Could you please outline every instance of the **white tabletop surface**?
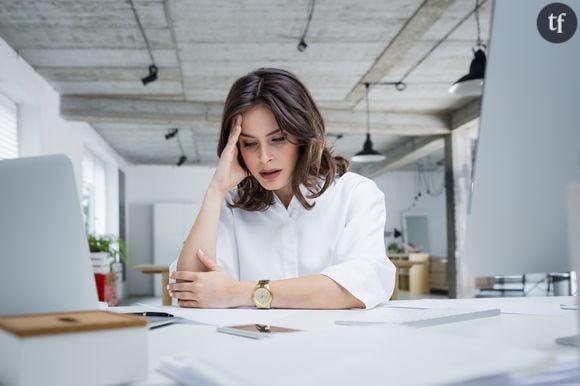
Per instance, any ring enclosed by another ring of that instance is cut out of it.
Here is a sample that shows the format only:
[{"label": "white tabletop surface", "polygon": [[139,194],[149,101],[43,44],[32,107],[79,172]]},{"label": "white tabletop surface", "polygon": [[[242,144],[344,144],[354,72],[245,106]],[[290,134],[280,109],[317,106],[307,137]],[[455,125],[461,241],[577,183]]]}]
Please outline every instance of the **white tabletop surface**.
[{"label": "white tabletop surface", "polygon": [[[559,305],[576,303],[576,297],[534,297],[530,298],[499,298],[432,301],[425,300],[389,302],[390,305],[432,307],[465,306],[502,309],[502,314],[498,316],[418,329],[391,325],[376,327],[352,327],[336,326],[334,321],[348,319],[355,311],[346,310],[326,311],[304,310],[193,310],[195,318],[213,321],[218,325],[237,321],[250,322],[256,316],[270,324],[303,330],[302,335],[282,335],[260,341],[218,333],[215,326],[191,322],[164,327],[149,332],[149,372],[147,381],[138,384],[154,385],[175,384],[172,380],[157,371],[163,358],[182,353],[193,353],[201,357],[213,358],[217,367],[231,370],[232,380],[239,374],[242,380],[249,372],[261,370],[248,368],[271,360],[278,355],[281,360],[272,362],[278,373],[293,367],[288,363],[303,363],[316,370],[309,379],[308,371],[298,377],[302,381],[333,384],[348,384],[343,375],[358,371],[367,384],[385,384],[391,376],[406,377],[398,380],[397,384],[438,384],[452,380],[447,374],[453,374],[460,379],[462,375],[471,376],[475,370],[484,374],[506,370],[501,364],[517,365],[517,357],[522,358],[522,367],[526,360],[530,363],[538,354],[550,358],[550,363],[578,358],[578,349],[554,343],[556,338],[578,333],[578,313],[574,311],[559,311]],[[335,371],[324,369],[323,360],[355,367],[341,376],[341,369]],[[457,360],[462,360],[470,366],[456,366]],[[502,359],[512,348],[515,354]],[[115,311],[123,311],[129,308],[118,307]],[[369,360],[363,361],[366,354],[371,355]],[[183,310],[173,308],[175,314]],[[331,379],[336,372],[338,379]],[[300,342],[308,338],[306,345]],[[321,345],[314,343],[320,338]],[[377,367],[384,369],[377,373]]]}]

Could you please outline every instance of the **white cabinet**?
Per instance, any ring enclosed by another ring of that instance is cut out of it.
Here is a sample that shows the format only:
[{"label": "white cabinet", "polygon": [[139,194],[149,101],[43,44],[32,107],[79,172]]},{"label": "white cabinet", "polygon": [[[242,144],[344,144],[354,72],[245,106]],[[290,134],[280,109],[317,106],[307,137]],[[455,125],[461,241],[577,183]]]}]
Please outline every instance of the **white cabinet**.
[{"label": "white cabinet", "polygon": [[[178,258],[183,244],[197,216],[200,206],[198,203],[190,202],[185,203],[155,203],[153,209],[153,225],[154,247],[153,264],[158,265],[168,265]],[[154,280],[154,290],[155,296],[162,296],[160,280]]]}]

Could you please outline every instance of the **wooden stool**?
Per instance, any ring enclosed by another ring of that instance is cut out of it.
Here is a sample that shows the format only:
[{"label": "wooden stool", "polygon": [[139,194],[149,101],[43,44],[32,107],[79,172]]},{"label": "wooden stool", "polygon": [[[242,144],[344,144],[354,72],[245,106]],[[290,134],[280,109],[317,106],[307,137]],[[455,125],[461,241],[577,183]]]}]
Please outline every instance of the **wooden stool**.
[{"label": "wooden stool", "polygon": [[171,299],[168,292],[167,287],[169,283],[169,266],[165,265],[140,264],[132,268],[145,274],[156,274],[161,273],[162,287],[162,305],[171,305]]},{"label": "wooden stool", "polygon": [[[413,273],[409,279],[409,292],[412,294],[426,294],[429,292],[428,273],[428,254],[415,253],[417,254],[392,254],[388,256],[396,268],[396,273],[395,290],[391,299],[396,300],[399,294],[399,278],[402,270],[408,270]],[[417,270],[414,273],[413,270]]]}]

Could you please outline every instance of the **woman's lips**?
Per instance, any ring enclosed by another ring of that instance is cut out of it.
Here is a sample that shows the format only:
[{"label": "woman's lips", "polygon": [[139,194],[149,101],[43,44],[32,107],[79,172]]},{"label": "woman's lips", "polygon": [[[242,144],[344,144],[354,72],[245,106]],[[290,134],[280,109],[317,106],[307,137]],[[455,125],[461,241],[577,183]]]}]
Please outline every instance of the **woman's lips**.
[{"label": "woman's lips", "polygon": [[260,174],[265,180],[270,181],[274,180],[281,174],[282,170],[278,169],[271,169],[273,170],[269,170],[260,172]]}]

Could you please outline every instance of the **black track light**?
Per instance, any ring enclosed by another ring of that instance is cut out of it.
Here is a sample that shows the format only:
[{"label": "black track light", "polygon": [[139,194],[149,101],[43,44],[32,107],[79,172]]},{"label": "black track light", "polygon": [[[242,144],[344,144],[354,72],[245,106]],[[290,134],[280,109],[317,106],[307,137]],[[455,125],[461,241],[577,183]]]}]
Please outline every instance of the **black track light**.
[{"label": "black track light", "polygon": [[174,128],[173,129],[169,129],[167,133],[165,135],[165,139],[168,140],[176,136],[179,130],[180,129]]},{"label": "black track light", "polygon": [[151,65],[148,67],[149,73],[149,75],[145,76],[142,80],[143,85],[146,85],[157,80],[158,74],[158,69],[156,65]]},{"label": "black track light", "polygon": [[179,159],[176,165],[179,166],[183,165],[187,160],[187,157],[184,155],[182,155]]},{"label": "black track light", "polygon": [[141,34],[145,43],[150,60],[151,65],[148,67],[149,73],[148,75],[141,79],[144,86],[145,86],[149,83],[156,81],[158,76],[158,69],[155,63],[150,44],[137,12],[134,5],[133,0],[128,0],[135,18],[135,20],[139,28]]},{"label": "black track light", "polygon": [[298,44],[297,46],[297,50],[300,52],[304,52],[307,48],[308,47],[307,43],[306,43],[304,38],[302,38]]},{"label": "black track light", "polygon": [[304,52],[307,49],[308,45],[305,41],[305,38],[308,32],[309,26],[312,19],[313,14],[316,0],[311,0],[309,13],[306,25],[302,34],[299,42],[297,46],[297,50],[300,52]]}]

